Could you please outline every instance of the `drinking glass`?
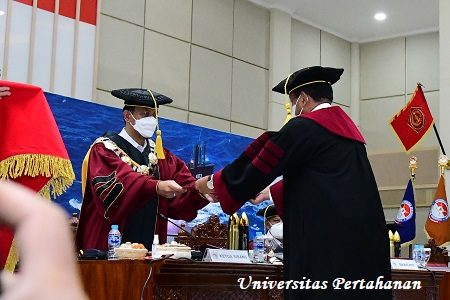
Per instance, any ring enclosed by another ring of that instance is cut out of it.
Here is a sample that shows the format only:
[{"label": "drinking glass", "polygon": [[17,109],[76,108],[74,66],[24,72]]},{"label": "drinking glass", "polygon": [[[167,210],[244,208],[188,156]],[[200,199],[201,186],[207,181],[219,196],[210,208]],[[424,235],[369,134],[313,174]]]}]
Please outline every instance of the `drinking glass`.
[{"label": "drinking glass", "polygon": [[419,267],[424,267],[426,263],[425,264],[425,259],[424,246],[422,245],[415,245],[414,247],[413,254],[413,258],[416,263]]},{"label": "drinking glass", "polygon": [[431,254],[431,248],[425,248],[423,249],[424,253],[424,259],[423,257],[424,265],[425,267],[428,262],[430,258]]}]

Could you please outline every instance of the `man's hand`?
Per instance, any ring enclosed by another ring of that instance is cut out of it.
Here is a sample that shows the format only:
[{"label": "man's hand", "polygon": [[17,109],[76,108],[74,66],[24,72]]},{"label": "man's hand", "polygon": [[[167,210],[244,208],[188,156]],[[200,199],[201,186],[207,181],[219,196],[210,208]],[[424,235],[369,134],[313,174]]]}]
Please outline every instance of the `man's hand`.
[{"label": "man's hand", "polygon": [[20,274],[2,274],[3,292],[0,299],[60,299],[81,300],[86,299],[78,272],[75,257],[72,236],[68,224],[67,217],[61,208],[47,200],[41,198],[34,192],[15,183],[0,180],[0,221],[8,224],[15,229],[15,235],[21,256]]},{"label": "man's hand", "polygon": [[0,86],[0,99],[2,99],[2,97],[10,96],[11,95],[10,88],[8,87]]},{"label": "man's hand", "polygon": [[256,199],[251,199],[250,202],[255,205],[260,203],[266,200],[270,200],[269,188],[266,188],[258,194],[257,195],[255,198]]},{"label": "man's hand", "polygon": [[172,180],[168,180],[164,181],[159,181],[157,185],[156,190],[157,194],[163,197],[168,198],[173,198],[182,194],[186,192],[186,190],[182,188],[179,184]]},{"label": "man's hand", "polygon": [[218,200],[214,194],[203,194],[206,199],[211,203],[215,203],[219,202],[219,198]]},{"label": "man's hand", "polygon": [[211,190],[207,187],[208,177],[209,176],[205,176],[197,180],[195,184],[195,188],[201,193],[206,194],[210,194],[214,191],[212,190]]}]

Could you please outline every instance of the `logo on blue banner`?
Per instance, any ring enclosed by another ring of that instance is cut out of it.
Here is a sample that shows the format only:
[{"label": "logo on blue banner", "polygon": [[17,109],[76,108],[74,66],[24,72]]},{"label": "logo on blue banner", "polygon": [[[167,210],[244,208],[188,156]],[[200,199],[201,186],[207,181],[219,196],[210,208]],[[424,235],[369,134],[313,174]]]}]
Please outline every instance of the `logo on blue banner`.
[{"label": "logo on blue banner", "polygon": [[400,236],[401,243],[412,241],[415,237],[416,233],[415,214],[415,205],[413,184],[410,178],[406,189],[405,193],[395,220],[396,229]]},{"label": "logo on blue banner", "polygon": [[404,199],[400,205],[400,208],[397,215],[395,222],[398,223],[404,222],[409,220],[413,217],[414,213],[414,208],[411,202],[407,200]]}]

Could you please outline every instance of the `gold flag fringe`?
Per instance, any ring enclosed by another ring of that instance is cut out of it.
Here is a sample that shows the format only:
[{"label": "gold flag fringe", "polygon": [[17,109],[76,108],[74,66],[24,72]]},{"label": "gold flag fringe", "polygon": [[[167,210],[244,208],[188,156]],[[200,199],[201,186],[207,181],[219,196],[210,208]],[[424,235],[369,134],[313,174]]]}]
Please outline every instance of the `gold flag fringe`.
[{"label": "gold flag fringe", "polygon": [[9,253],[5,263],[4,270],[5,270],[12,273],[14,271],[19,258],[15,240],[15,238],[14,238],[10,247]]},{"label": "gold flag fringe", "polygon": [[4,159],[0,163],[0,179],[13,179],[22,176],[27,176],[34,177],[39,176],[50,177],[48,183],[43,187],[39,193],[46,198],[50,200],[50,194],[54,197],[60,195],[66,191],[68,187],[72,185],[75,177],[70,160],[43,154],[21,154]]}]

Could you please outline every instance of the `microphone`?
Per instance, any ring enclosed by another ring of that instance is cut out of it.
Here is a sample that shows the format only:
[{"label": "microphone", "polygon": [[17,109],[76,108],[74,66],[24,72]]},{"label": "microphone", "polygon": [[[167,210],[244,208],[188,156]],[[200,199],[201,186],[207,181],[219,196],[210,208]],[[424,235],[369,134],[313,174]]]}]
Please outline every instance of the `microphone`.
[{"label": "microphone", "polygon": [[163,219],[167,221],[181,230],[185,233],[196,242],[197,242],[197,238],[189,232],[174,222],[169,219],[169,218],[162,214],[158,212],[157,211],[157,215]]},{"label": "microphone", "polygon": [[202,242],[198,240],[198,238],[174,222],[164,215],[158,212],[157,211],[157,215],[163,219],[167,221],[181,230],[185,233],[194,241],[196,245],[199,245],[200,250],[203,254],[206,249],[207,248],[220,249],[220,247],[213,245],[205,243],[202,243]]}]

